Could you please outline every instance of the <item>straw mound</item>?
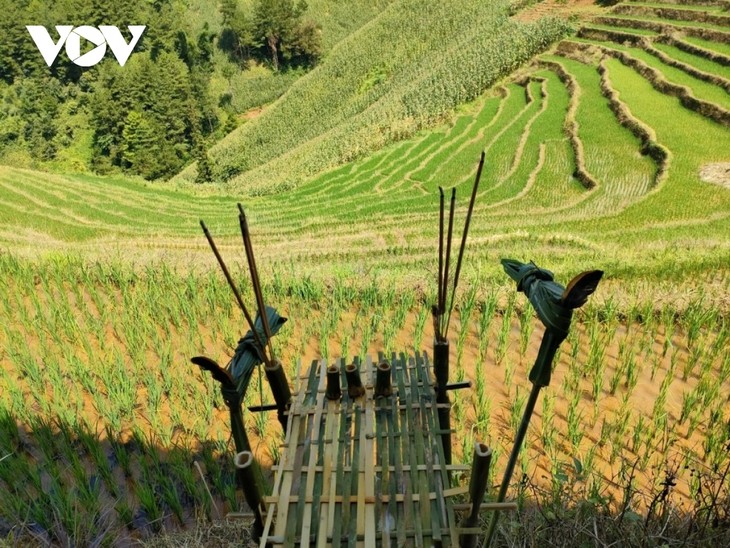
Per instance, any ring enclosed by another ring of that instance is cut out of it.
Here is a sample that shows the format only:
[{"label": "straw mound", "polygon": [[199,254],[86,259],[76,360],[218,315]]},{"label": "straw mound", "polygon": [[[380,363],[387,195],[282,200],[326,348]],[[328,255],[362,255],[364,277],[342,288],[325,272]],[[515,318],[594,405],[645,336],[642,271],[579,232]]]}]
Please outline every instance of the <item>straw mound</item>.
[{"label": "straw mound", "polygon": [[730,162],[718,162],[720,163],[705,164],[700,170],[700,177],[703,181],[719,185],[730,189]]}]

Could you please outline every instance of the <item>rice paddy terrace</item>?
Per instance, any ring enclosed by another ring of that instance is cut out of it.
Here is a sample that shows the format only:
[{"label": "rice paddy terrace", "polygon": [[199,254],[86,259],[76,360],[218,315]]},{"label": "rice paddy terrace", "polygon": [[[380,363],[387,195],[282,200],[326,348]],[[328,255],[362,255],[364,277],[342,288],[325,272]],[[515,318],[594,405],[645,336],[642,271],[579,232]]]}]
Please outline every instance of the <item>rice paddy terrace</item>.
[{"label": "rice paddy terrace", "polygon": [[[730,377],[728,306],[730,245],[730,2],[709,0],[689,3],[623,2],[579,24],[576,31],[434,127],[303,180],[282,193],[234,183],[221,189],[145,183],[123,178],[49,174],[0,166],[0,247],[12,252],[1,257],[0,399],[0,533],[22,522],[42,540],[116,538],[124,526],[133,538],[239,506],[227,445],[220,394],[187,365],[190,355],[230,353],[240,335],[240,322],[197,223],[204,218],[230,265],[243,263],[234,203],[241,200],[248,213],[268,299],[292,319],[275,341],[284,362],[294,370],[296,360],[422,348],[435,279],[438,187],[457,186],[461,219],[481,150],[487,154],[469,239],[464,287],[452,344],[457,377],[474,379],[474,392],[455,398],[455,415],[466,456],[475,437],[497,447],[493,468],[500,469],[522,405],[537,323],[506,283],[497,263],[500,257],[531,259],[554,270],[562,280],[587,267],[605,270],[607,279],[560,358],[554,383],[560,390],[547,396],[527,446],[540,445],[535,460],[523,459],[521,496],[531,484],[568,496],[568,474],[579,492],[618,508],[652,512],[652,496],[671,482],[684,511],[707,507],[707,478],[727,466],[728,381]],[[246,414],[263,460],[276,461],[278,440],[265,416]],[[189,462],[194,456],[201,464],[213,493],[211,500]]]},{"label": "rice paddy terrace", "polygon": [[[243,200],[260,239],[269,242],[261,251],[268,261],[294,261],[301,269],[326,270],[338,265],[413,267],[428,264],[436,233],[432,214],[438,187],[456,185],[463,206],[480,150],[487,152],[487,167],[477,206],[471,249],[474,259],[498,257],[507,251],[553,262],[566,254],[582,263],[591,262],[616,276],[654,272],[691,274],[726,263],[730,207],[726,169],[730,99],[730,55],[723,6],[645,4],[630,1],[581,26],[576,36],[561,42],[553,53],[541,55],[516,78],[504,81],[458,112],[441,128],[395,144],[367,158],[324,172],[287,192],[251,198],[257,188],[236,189],[235,196],[197,196],[159,186],[118,179],[41,174],[4,167],[0,173],[3,192],[0,207],[4,220],[0,241],[21,252],[76,249],[94,257],[111,252],[138,260],[151,257],[210,260],[197,231],[197,219],[206,218],[213,231],[235,246],[235,223],[230,221],[230,203]],[[700,173],[717,163],[714,182],[703,181]]]}]

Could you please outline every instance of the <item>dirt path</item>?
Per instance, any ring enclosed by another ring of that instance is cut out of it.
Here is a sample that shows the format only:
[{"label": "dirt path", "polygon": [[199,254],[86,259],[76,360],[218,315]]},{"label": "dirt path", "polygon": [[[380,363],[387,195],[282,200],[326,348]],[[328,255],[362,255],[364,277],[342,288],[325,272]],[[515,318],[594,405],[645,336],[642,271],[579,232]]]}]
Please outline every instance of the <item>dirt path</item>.
[{"label": "dirt path", "polygon": [[517,20],[525,22],[534,21],[542,17],[549,16],[555,16],[567,18],[574,17],[581,19],[589,18],[603,11],[602,6],[597,5],[595,0],[544,0],[533,5],[521,11],[514,16]]}]

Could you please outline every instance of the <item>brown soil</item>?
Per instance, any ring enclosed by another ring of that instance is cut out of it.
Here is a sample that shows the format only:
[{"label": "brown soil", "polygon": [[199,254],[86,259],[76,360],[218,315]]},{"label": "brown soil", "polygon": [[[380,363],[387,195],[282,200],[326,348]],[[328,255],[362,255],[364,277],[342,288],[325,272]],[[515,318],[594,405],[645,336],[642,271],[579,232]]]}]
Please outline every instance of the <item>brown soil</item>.
[{"label": "brown soil", "polygon": [[589,18],[601,12],[601,8],[595,4],[595,0],[570,0],[566,1],[556,0],[544,0],[533,5],[517,13],[514,17],[518,20],[525,22],[529,22],[534,21],[542,17],[551,16],[564,17],[562,18],[576,17],[580,19],[584,19]]}]

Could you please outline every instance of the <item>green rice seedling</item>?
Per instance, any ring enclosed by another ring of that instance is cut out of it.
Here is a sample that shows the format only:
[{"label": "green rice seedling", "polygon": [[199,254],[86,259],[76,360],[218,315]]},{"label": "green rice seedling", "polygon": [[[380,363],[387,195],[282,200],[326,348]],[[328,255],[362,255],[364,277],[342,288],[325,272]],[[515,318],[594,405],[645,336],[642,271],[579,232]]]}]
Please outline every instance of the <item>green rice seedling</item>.
[{"label": "green rice seedling", "polygon": [[602,311],[603,321],[606,325],[609,332],[615,331],[619,321],[618,313],[619,309],[619,306],[613,296],[609,296],[604,302]]},{"label": "green rice seedling", "polygon": [[642,444],[645,440],[646,436],[647,426],[646,422],[644,419],[644,415],[640,415],[634,426],[632,434],[632,451],[636,454],[638,454]]},{"label": "green rice seedling", "polygon": [[660,386],[659,393],[654,403],[652,414],[657,419],[657,427],[660,421],[666,422],[666,403],[669,389],[674,379],[674,371],[670,367],[670,369],[665,376]]},{"label": "green rice seedling", "polygon": [[[660,354],[654,354],[649,357],[651,364],[651,380],[654,380],[657,371],[662,360]],[[672,359],[676,360],[677,352],[676,348],[672,347],[672,352],[670,360]]]},{"label": "green rice seedling", "polygon": [[457,338],[456,351],[457,361],[456,365],[457,369],[463,368],[462,360],[464,348],[470,329],[470,321],[472,313],[476,304],[476,295],[477,289],[476,285],[472,285],[463,297],[459,313],[459,317],[460,323]]},{"label": "green rice seedling", "polygon": [[603,385],[606,367],[605,361],[601,360],[600,362],[595,362],[590,370],[592,371],[592,396],[594,403],[598,403],[603,389]]},{"label": "green rice seedling", "polygon": [[161,497],[162,499],[172,511],[177,520],[180,525],[184,525],[185,521],[184,516],[184,509],[174,482],[170,476],[162,475],[158,478],[160,478],[159,488],[161,492]]},{"label": "green rice seedling", "polygon": [[728,461],[727,448],[728,443],[727,436],[727,417],[722,405],[719,405],[711,409],[708,422],[707,433],[703,442],[704,461],[710,463],[713,469],[717,470]]},{"label": "green rice seedling", "polygon": [[716,331],[716,335],[710,349],[710,355],[714,358],[721,354],[725,348],[727,348],[730,337],[730,321],[723,317],[719,319],[720,325],[719,329]]},{"label": "green rice seedling", "polygon": [[383,350],[385,355],[389,355],[393,352],[395,339],[398,330],[396,314],[391,314],[383,323],[382,334],[383,332]]},{"label": "green rice seedling", "polygon": [[520,356],[524,357],[534,328],[533,319],[532,307],[525,306],[518,316],[520,324]]},{"label": "green rice seedling", "polygon": [[583,373],[580,366],[574,361],[569,368],[563,380],[562,386],[565,393],[574,394],[580,390],[580,383]]},{"label": "green rice seedling", "polygon": [[543,448],[546,454],[552,454],[556,448],[555,441],[556,430],[554,421],[555,419],[555,407],[556,395],[553,393],[547,393],[543,399],[542,404],[541,431],[541,439]]},{"label": "green rice seedling", "polygon": [[413,292],[404,292],[399,295],[398,302],[395,312],[395,321],[396,331],[400,331],[405,324],[408,313],[414,306],[415,302],[415,296]]},{"label": "green rice seedling", "polygon": [[667,352],[672,345],[672,340],[677,326],[675,312],[670,305],[665,305],[662,310],[661,314],[661,318],[664,329],[664,338],[662,352],[662,357],[666,356]]},{"label": "green rice seedling", "polygon": [[281,445],[283,441],[281,432],[277,431],[267,437],[267,448],[271,457],[272,461],[279,464],[281,456]]},{"label": "green rice seedling", "polygon": [[149,524],[155,532],[159,532],[162,527],[162,521],[163,513],[156,496],[154,484],[150,483],[149,477],[144,477],[142,480],[136,483],[135,493],[139,502],[140,506],[144,511]]},{"label": "green rice seedling", "polygon": [[125,477],[130,479],[132,476],[132,465],[131,456],[128,451],[126,446],[119,441],[118,436],[119,435],[118,431],[114,431],[112,425],[105,425],[105,432],[107,439],[110,443],[115,460],[122,470]]},{"label": "green rice seedling", "polygon": [[701,405],[703,409],[713,408],[715,404],[720,402],[721,396],[722,385],[717,382],[717,380],[710,370],[702,377],[695,389],[701,397]]},{"label": "green rice seedling", "polygon": [[624,371],[625,371],[625,387],[629,395],[632,394],[638,382],[639,372],[639,368],[633,353],[627,353],[626,360]]},{"label": "green rice seedling", "polygon": [[193,452],[192,447],[180,445],[173,448],[169,455],[168,462],[173,472],[174,476],[180,483],[180,485],[186,496],[198,503],[200,498],[203,494],[201,489],[197,481],[197,477],[193,470],[190,460],[190,456]]},{"label": "green rice seedling", "polygon": [[350,345],[352,340],[354,325],[352,329],[344,331],[340,341],[341,349],[341,356],[350,356]]},{"label": "green rice seedling", "polygon": [[[624,373],[624,365],[622,361],[615,369],[609,380],[609,388],[608,390],[610,395],[615,395],[617,389],[620,383],[622,377]],[[600,386],[599,389],[600,392]]]},{"label": "green rice seedling", "polygon": [[423,336],[424,334],[426,322],[430,314],[430,312],[427,307],[423,306],[419,308],[419,311],[416,315],[416,320],[414,328],[414,336],[413,338],[415,351],[419,351],[422,347]]},{"label": "green rice seedling", "polygon": [[80,426],[75,429],[75,435],[91,458],[96,468],[97,473],[101,476],[108,491],[115,498],[119,496],[119,487],[113,475],[112,469],[97,435],[92,433],[84,427]]},{"label": "green rice seedling", "polygon": [[579,408],[580,398],[580,393],[576,392],[569,401],[566,416],[568,432],[568,438],[574,451],[577,451],[584,435],[583,414]]},{"label": "green rice seedling", "polygon": [[472,429],[467,429],[464,434],[461,440],[461,447],[462,455],[464,455],[463,461],[466,466],[471,466],[473,458],[473,451],[475,440],[474,434]]},{"label": "green rice seedling", "polygon": [[[723,357],[723,358],[719,368],[719,385],[725,383],[730,377],[730,352]],[[730,393],[728,396],[728,400],[730,400]]]},{"label": "green rice seedling", "polygon": [[515,366],[515,362],[511,359],[505,358],[504,379],[504,385],[506,390],[509,398],[511,390]]},{"label": "green rice seedling", "polygon": [[699,396],[696,390],[688,390],[683,393],[682,398],[682,405],[679,420],[679,425],[683,424],[688,419],[690,415],[695,409]]},{"label": "green rice seedling", "polygon": [[493,290],[489,292],[481,304],[481,308],[478,323],[478,342],[479,362],[482,363],[486,356],[486,352],[490,342],[488,338],[488,332],[496,311],[498,298],[498,292]]},{"label": "green rice seedling", "polygon": [[704,293],[699,297],[688,305],[685,313],[686,337],[687,346],[690,350],[694,347],[701,332],[705,327],[715,322],[717,312],[706,306]]},{"label": "green rice seedling", "polygon": [[586,366],[587,370],[593,372],[594,376],[599,373],[602,375],[605,370],[605,349],[606,347],[604,338],[600,335],[600,324],[595,322],[590,325],[589,337],[590,336],[588,357]]},{"label": "green rice seedling", "polygon": [[464,425],[466,417],[466,406],[464,402],[463,397],[458,393],[453,394],[452,403],[452,410],[454,414],[456,425]]},{"label": "green rice seedling", "polygon": [[490,431],[491,423],[491,414],[492,400],[484,391],[479,395],[477,397],[477,403],[475,413],[475,426],[479,438],[487,441],[491,439]]},{"label": "green rice seedling", "polygon": [[687,432],[687,436],[690,437],[695,431],[704,418],[704,413],[703,413],[695,408],[689,414],[689,424]]},{"label": "green rice seedling", "polygon": [[495,353],[495,360],[497,364],[501,364],[508,351],[509,341],[509,337],[511,329],[511,317],[505,313],[502,318],[501,328],[498,334],[498,338]]},{"label": "green rice seedling", "polygon": [[520,386],[517,386],[515,392],[515,396],[509,407],[510,412],[509,421],[510,428],[514,431],[516,431],[521,421],[521,419],[527,399],[528,394],[520,394]]},{"label": "green rice seedling", "polygon": [[593,476],[594,467],[597,448],[597,446],[593,444],[586,452],[583,458],[582,463],[582,469],[577,472],[584,478]]},{"label": "green rice seedling", "polygon": [[238,499],[235,481],[231,478],[222,485],[220,491],[224,499],[228,503],[229,508],[235,509],[239,509],[239,501]]},{"label": "green rice seedling", "polygon": [[325,319],[320,322],[319,350],[320,355],[324,360],[329,361],[329,349],[330,323]]},{"label": "green rice seedling", "polygon": [[683,366],[682,371],[682,380],[686,381],[696,368],[697,364],[701,363],[704,355],[704,348],[700,344],[690,347],[690,351],[687,360]]},{"label": "green rice seedling", "polygon": [[260,412],[253,414],[255,425],[256,432],[258,436],[262,439],[266,439],[267,434],[268,420],[266,413]]},{"label": "green rice seedling", "polygon": [[120,498],[117,498],[114,504],[114,509],[117,515],[117,518],[121,524],[131,531],[134,527],[134,511],[124,496]]}]

